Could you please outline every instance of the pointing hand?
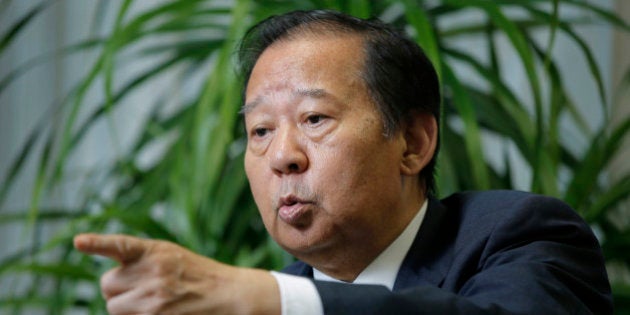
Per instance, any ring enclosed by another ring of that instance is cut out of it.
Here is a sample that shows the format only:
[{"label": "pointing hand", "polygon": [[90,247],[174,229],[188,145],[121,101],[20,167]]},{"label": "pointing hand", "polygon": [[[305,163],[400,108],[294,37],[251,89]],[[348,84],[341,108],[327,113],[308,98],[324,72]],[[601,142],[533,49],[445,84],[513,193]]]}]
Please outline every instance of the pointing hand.
[{"label": "pointing hand", "polygon": [[82,234],[74,237],[74,245],[76,249],[87,254],[104,256],[117,261],[121,265],[104,274],[100,281],[102,293],[107,302],[107,309],[110,314],[247,314],[255,313],[280,314],[280,297],[275,279],[267,271],[233,267],[196,254],[184,248],[169,242],[143,239],[124,235],[110,235]]}]

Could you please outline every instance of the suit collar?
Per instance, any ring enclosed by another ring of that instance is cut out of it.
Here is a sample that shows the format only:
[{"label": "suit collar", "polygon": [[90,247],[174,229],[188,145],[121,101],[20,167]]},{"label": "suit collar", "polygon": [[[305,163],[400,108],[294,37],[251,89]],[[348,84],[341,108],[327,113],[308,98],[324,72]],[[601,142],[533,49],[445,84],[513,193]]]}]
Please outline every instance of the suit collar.
[{"label": "suit collar", "polygon": [[425,284],[435,286],[440,286],[444,279],[451,265],[453,256],[452,247],[452,243],[453,233],[449,232],[448,215],[448,211],[440,201],[434,198],[429,198],[429,207],[422,225],[414,241],[401,266],[394,287],[394,291],[421,284]]},{"label": "suit collar", "polygon": [[[399,270],[396,281],[394,285],[394,290],[398,290],[423,284],[439,287],[443,281],[449,269],[453,259],[452,242],[455,233],[449,230],[452,229],[448,223],[448,211],[440,201],[434,198],[430,198],[428,208],[424,220],[416,237]],[[295,275],[313,278],[313,271],[312,267],[300,261],[298,261],[284,268],[282,272]]]}]

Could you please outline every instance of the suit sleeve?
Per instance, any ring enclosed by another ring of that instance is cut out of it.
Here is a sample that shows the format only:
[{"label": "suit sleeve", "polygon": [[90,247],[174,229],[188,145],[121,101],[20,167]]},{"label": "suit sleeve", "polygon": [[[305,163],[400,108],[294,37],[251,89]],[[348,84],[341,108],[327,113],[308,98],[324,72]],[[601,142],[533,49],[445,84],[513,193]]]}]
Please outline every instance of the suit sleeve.
[{"label": "suit sleeve", "polygon": [[[438,286],[422,285],[392,292],[383,286],[353,285],[314,281],[323,303],[325,314],[612,314],[612,305],[608,281],[600,248],[588,225],[564,203],[552,198],[534,196],[515,205],[509,209],[501,209],[501,214],[479,218],[478,228],[480,233],[469,232],[475,227],[457,229],[456,244],[452,247],[453,254],[452,265],[445,280]],[[483,237],[468,237],[466,233],[472,233]],[[483,221],[492,218],[494,222]]]}]

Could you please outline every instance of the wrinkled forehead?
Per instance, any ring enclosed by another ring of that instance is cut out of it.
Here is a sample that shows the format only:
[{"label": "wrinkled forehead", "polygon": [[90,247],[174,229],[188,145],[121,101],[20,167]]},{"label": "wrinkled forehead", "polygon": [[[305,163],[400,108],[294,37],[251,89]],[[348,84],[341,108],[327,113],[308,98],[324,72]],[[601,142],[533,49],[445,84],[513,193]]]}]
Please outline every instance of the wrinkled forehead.
[{"label": "wrinkled forehead", "polygon": [[344,45],[346,49],[351,49],[358,53],[356,60],[363,65],[366,48],[366,39],[367,34],[351,28],[338,22],[321,20],[301,24],[287,30],[273,39],[270,39],[271,43],[259,52],[253,61],[245,82],[247,84],[251,77],[251,73],[259,62],[261,58],[268,50],[282,46],[287,46],[288,43],[297,42],[305,42],[319,43],[320,46],[313,45],[312,49],[322,50],[326,48],[325,45],[329,45],[332,40],[341,39],[350,42],[353,46]]},{"label": "wrinkled forehead", "polygon": [[337,25],[330,25],[320,22],[295,27],[287,31],[287,33],[280,37],[265,49],[261,53],[257,61],[269,50],[281,46],[285,47],[290,46],[297,47],[291,44],[309,44],[314,53],[320,52],[324,53],[330,53],[329,57],[342,53],[353,56],[352,60],[348,60],[363,66],[366,53],[366,43],[365,36],[358,32],[352,30],[341,28]]},{"label": "wrinkled forehead", "polygon": [[[261,55],[254,66],[246,92],[246,97],[261,86],[267,86],[281,82],[286,85],[299,82],[301,83],[344,85],[354,84],[363,77],[364,52],[362,40],[356,36],[335,36],[307,35],[309,36],[298,37],[277,42],[267,48]],[[318,86],[309,86],[304,88],[313,88]]]},{"label": "wrinkled forehead", "polygon": [[362,75],[363,59],[362,41],[358,37],[338,36],[308,36],[276,43],[268,48],[260,57],[252,72],[249,84],[245,93],[245,101],[240,113],[247,116],[262,104],[264,108],[269,108],[270,104],[297,104],[306,99],[313,101],[311,105],[320,102],[326,102],[332,104],[350,104],[359,99],[366,103],[372,103]]}]

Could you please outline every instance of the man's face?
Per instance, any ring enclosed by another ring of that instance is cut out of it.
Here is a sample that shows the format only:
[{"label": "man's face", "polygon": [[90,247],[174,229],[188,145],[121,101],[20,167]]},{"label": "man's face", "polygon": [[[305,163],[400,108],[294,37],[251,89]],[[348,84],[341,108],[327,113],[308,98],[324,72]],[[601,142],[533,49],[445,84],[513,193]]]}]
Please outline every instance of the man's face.
[{"label": "man's face", "polygon": [[264,51],[253,69],[246,92],[245,118],[248,140],[245,158],[245,168],[254,197],[267,230],[280,245],[298,258],[305,260],[314,255],[336,255],[347,246],[382,244],[380,239],[392,225],[401,206],[401,157],[406,149],[402,135],[398,134],[388,138],[384,136],[381,117],[372,101],[360,76],[364,61],[362,41],[357,37],[348,35],[341,37],[312,35],[275,43]]}]

